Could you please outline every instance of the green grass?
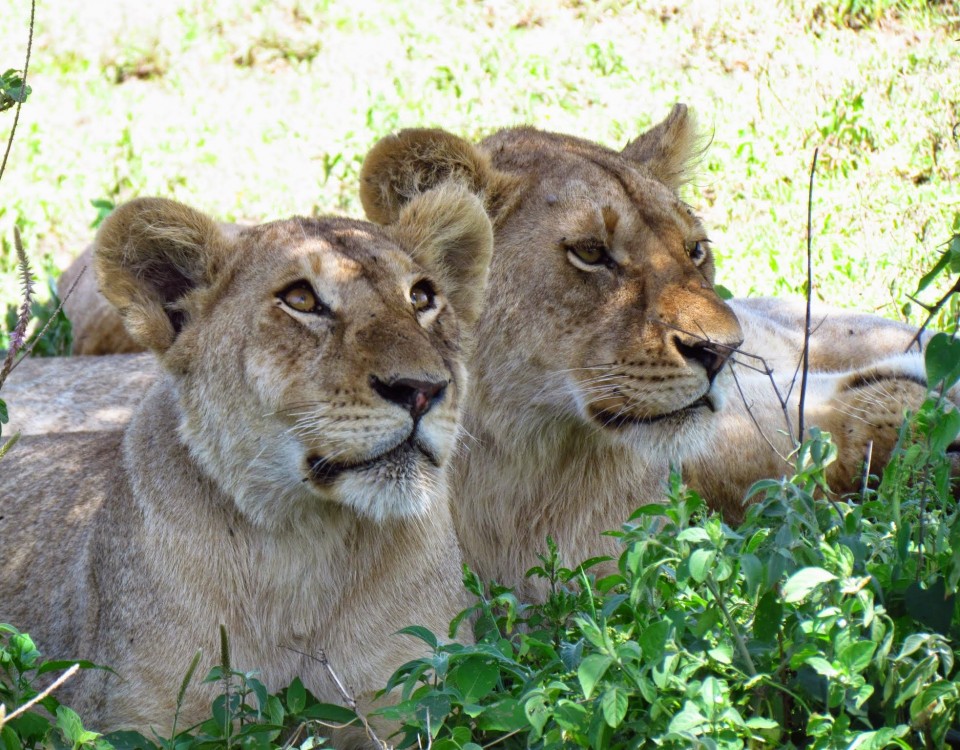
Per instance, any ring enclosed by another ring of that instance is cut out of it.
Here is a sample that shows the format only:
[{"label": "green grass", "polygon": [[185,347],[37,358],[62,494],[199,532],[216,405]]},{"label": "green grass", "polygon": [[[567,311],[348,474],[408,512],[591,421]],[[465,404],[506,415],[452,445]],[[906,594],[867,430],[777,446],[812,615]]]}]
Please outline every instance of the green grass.
[{"label": "green grass", "polygon": [[[739,295],[797,293],[802,284],[808,171],[814,147],[822,148],[814,198],[816,293],[819,298],[896,317],[960,211],[960,65],[958,4],[853,0],[737,0],[721,4],[704,0],[661,2],[510,0],[473,1],[177,0],[152,6],[131,0],[103,3],[51,0],[40,5],[29,82],[34,92],[24,107],[0,201],[0,307],[17,294],[9,242],[16,223],[40,268],[62,268],[93,236],[94,200],[123,201],[138,195],[165,195],[231,220],[270,219],[292,214],[339,212],[360,216],[356,176],[365,151],[381,136],[403,126],[434,125],[474,138],[506,125],[528,123],[620,146],[683,100],[693,106],[712,142],[688,196],[706,217],[719,257],[719,281]],[[0,37],[5,41],[0,68],[22,67],[28,9],[22,2],[0,14]],[[5,137],[13,120],[11,110],[0,114],[0,136]]]}]

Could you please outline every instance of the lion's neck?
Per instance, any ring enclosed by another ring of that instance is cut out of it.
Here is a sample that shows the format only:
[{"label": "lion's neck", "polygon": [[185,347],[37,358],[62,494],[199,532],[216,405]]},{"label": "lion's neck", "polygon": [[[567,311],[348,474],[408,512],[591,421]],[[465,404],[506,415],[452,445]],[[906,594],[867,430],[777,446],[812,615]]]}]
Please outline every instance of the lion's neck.
[{"label": "lion's neck", "polygon": [[[179,418],[176,389],[170,378],[161,377],[131,422],[124,441],[124,460],[142,516],[144,531],[161,542],[165,553],[163,563],[152,572],[175,586],[192,580],[205,589],[196,592],[197,599],[226,617],[236,609],[238,617],[247,616],[250,602],[257,602],[259,622],[277,621],[266,625],[267,630],[307,633],[322,625],[323,613],[332,614],[339,600],[368,586],[367,580],[385,566],[400,565],[398,551],[408,553],[417,548],[422,530],[414,523],[377,524],[357,516],[355,512],[331,502],[314,504],[313,513],[300,515],[287,524],[266,528],[243,515],[230,495],[197,462],[174,430]],[[318,598],[324,598],[325,606],[317,606]]]},{"label": "lion's neck", "polygon": [[637,506],[661,499],[669,470],[668,458],[639,457],[636,448],[613,440],[583,422],[560,421],[534,409],[498,409],[483,401],[482,392],[474,395],[464,423],[466,435],[453,469],[453,510],[467,564],[478,567],[479,574],[534,595],[542,594],[540,583],[523,580],[524,572],[539,562],[530,547],[546,551],[546,536],[554,538],[569,565],[600,554],[619,555],[617,542],[601,533],[619,527]]}]

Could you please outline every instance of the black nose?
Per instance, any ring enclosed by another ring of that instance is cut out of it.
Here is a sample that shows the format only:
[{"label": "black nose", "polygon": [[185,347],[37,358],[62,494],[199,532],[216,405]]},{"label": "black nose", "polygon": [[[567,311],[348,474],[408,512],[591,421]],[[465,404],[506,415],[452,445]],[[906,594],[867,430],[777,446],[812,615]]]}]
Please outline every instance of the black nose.
[{"label": "black nose", "polygon": [[442,400],[447,382],[434,382],[405,378],[400,378],[385,382],[372,375],[370,381],[372,389],[386,400],[406,408],[415,419],[422,416],[436,403]]},{"label": "black nose", "polygon": [[708,341],[696,340],[690,343],[686,343],[675,337],[674,343],[679,353],[689,362],[697,362],[704,367],[708,379],[711,384],[717,375],[723,367],[732,352],[730,347],[717,344]]}]

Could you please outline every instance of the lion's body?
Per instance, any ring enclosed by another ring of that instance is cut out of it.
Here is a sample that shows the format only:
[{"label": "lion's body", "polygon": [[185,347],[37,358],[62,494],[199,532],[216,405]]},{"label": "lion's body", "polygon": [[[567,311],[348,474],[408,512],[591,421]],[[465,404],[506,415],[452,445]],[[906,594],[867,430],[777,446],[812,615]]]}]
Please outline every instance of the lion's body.
[{"label": "lion's body", "polygon": [[[380,688],[397,666],[421,653],[422,644],[393,632],[413,623],[441,632],[463,604],[459,553],[447,502],[443,468],[457,443],[457,405],[464,391],[464,327],[475,318],[490,251],[490,228],[478,200],[459,189],[428,196],[392,231],[361,222],[296,220],[265,225],[228,240],[207,218],[170,202],[145,200],[129,204],[108,220],[98,237],[98,274],[137,342],[152,348],[162,368],[125,428],[27,437],[4,458],[0,484],[0,620],[26,627],[50,658],[81,658],[108,665],[118,673],[88,672],[66,684],[62,695],[95,728],[170,731],[178,687],[197,648],[203,648],[200,677],[219,660],[219,624],[227,627],[233,668],[259,671],[269,689],[283,688],[297,675],[322,701],[343,702],[317,657],[324,652],[349,691],[364,699]],[[206,716],[217,685],[200,686],[198,678],[188,692],[181,727]]]}]

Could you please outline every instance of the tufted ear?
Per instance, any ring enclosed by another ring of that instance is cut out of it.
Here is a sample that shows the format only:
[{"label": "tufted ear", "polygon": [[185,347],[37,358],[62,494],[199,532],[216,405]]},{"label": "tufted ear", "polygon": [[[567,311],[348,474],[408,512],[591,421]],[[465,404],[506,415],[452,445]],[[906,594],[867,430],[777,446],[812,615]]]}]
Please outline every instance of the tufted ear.
[{"label": "tufted ear", "polygon": [[677,103],[673,108],[667,118],[650,129],[628,144],[622,151],[622,155],[630,160],[641,164],[652,173],[654,177],[672,189],[677,190],[687,181],[691,162],[702,152],[695,120],[686,105]]},{"label": "tufted ear", "polygon": [[449,181],[410,200],[400,211],[397,221],[386,229],[389,235],[433,276],[452,305],[460,320],[471,327],[479,317],[493,246],[493,235],[490,221],[479,198],[458,182]]},{"label": "tufted ear", "polygon": [[160,354],[170,347],[189,318],[188,298],[193,291],[209,286],[224,256],[228,242],[214,221],[200,212],[173,201],[159,198],[140,198],[118,207],[103,223],[95,240],[95,270],[101,291],[120,314],[129,333],[136,342]]},{"label": "tufted ear", "polygon": [[487,155],[466,140],[439,129],[407,129],[378,141],[365,158],[361,171],[361,201],[368,218],[376,223],[389,224],[397,219],[403,206],[415,197],[449,180],[460,182],[481,199],[494,224],[517,186],[517,179],[495,169]]}]

